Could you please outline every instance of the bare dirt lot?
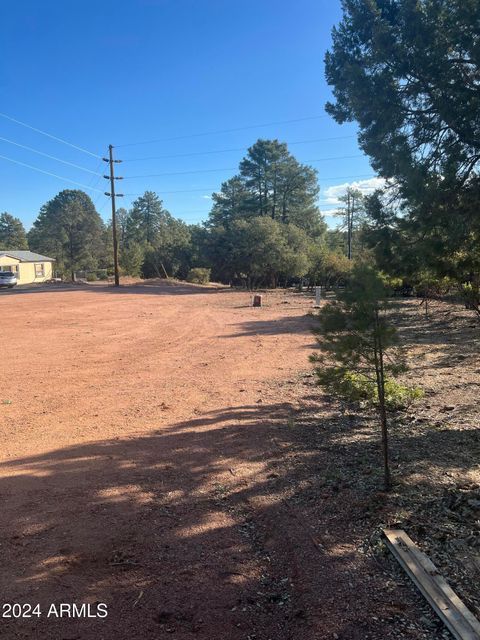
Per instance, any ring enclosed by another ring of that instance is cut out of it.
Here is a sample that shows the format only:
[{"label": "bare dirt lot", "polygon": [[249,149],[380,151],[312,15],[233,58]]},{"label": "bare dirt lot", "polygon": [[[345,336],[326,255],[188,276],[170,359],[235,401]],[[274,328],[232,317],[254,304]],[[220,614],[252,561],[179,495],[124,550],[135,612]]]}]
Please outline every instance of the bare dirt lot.
[{"label": "bare dirt lot", "polygon": [[[445,637],[441,627],[372,535],[383,525],[398,522],[419,539],[432,524],[425,514],[442,512],[444,492],[456,491],[473,502],[478,472],[472,471],[479,445],[476,421],[478,329],[461,314],[452,333],[447,315],[426,324],[413,304],[405,304],[398,316],[399,328],[413,349],[413,376],[427,383],[428,393],[415,410],[400,416],[395,427],[394,468],[398,485],[389,499],[378,489],[378,430],[371,416],[342,407],[314,388],[307,356],[313,350],[311,300],[299,294],[267,293],[263,309],[252,309],[249,293],[154,282],[115,289],[101,285],[2,292],[0,300],[4,321],[2,329],[1,450],[0,485],[2,573],[0,586],[3,602],[41,604],[41,617],[0,620],[1,637],[62,640],[174,638],[180,640],[283,640],[417,638]],[[50,604],[73,603],[108,604],[108,618],[48,618]],[[452,579],[472,608],[477,604],[465,578],[476,574],[476,555]],[[459,528],[437,516],[434,521],[447,528],[445,549],[456,549]],[[462,341],[469,345],[460,361],[451,358]]]}]

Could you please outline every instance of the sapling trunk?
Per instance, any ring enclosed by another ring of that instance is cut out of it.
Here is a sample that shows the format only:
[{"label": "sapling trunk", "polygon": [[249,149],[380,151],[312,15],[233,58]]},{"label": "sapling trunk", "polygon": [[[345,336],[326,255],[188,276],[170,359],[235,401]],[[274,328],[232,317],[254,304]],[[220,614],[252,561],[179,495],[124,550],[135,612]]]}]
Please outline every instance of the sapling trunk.
[{"label": "sapling trunk", "polygon": [[388,428],[385,398],[385,381],[383,355],[383,347],[378,309],[375,309],[374,354],[374,358],[378,397],[378,405],[381,425],[382,443],[382,448],[384,468],[384,482],[385,490],[388,491],[391,489],[391,477],[389,465],[388,436]]}]

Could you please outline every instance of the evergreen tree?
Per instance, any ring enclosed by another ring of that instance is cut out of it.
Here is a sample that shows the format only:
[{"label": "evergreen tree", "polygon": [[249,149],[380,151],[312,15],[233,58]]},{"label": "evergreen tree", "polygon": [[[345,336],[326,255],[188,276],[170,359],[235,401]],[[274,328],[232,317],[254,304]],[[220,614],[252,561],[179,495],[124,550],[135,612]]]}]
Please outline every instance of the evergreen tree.
[{"label": "evergreen tree", "polygon": [[141,273],[142,266],[145,258],[145,253],[141,245],[133,241],[123,247],[120,253],[119,262],[122,271],[127,275],[138,277]]},{"label": "evergreen tree", "polygon": [[[476,250],[480,242],[480,177],[478,171],[480,141],[479,98],[479,59],[476,41],[480,25],[478,2],[467,0],[397,0],[343,0],[344,16],[339,26],[333,30],[333,47],[326,55],[326,78],[333,87],[335,101],[327,104],[327,110],[339,123],[355,120],[360,126],[359,144],[370,157],[373,168],[389,180],[388,193],[396,197],[401,212],[390,225],[387,213],[377,208],[374,233],[369,236],[375,240],[377,258],[382,252],[381,237],[386,240],[385,250],[387,254],[401,247],[412,265],[420,257],[441,276],[448,273],[460,253],[463,263],[455,277],[460,282],[463,277],[474,286],[480,279]],[[381,261],[389,262],[386,254]]]},{"label": "evergreen tree", "polygon": [[319,189],[316,171],[310,167],[300,164],[289,152],[286,144],[275,140],[259,140],[248,149],[247,156],[240,162],[240,173],[222,184],[220,192],[212,195],[214,204],[210,215],[209,226],[223,225],[226,229],[236,220],[246,220],[263,216],[285,224],[291,223],[305,231],[310,237],[321,238],[327,229],[318,208],[317,203]]},{"label": "evergreen tree", "polygon": [[31,249],[55,258],[59,269],[64,268],[74,279],[74,272],[79,269],[91,270],[96,269],[104,251],[104,225],[89,196],[80,190],[64,190],[43,206],[33,226],[28,235],[29,244]]},{"label": "evergreen tree", "polygon": [[418,390],[411,390],[394,382],[393,378],[405,370],[405,364],[401,353],[398,348],[398,334],[388,320],[385,286],[381,278],[371,267],[360,265],[354,267],[345,290],[337,292],[337,300],[322,307],[319,313],[318,344],[327,357],[315,355],[311,359],[320,365],[316,369],[319,383],[349,400],[360,400],[373,402],[377,407],[380,420],[385,490],[391,489],[388,442],[388,408],[402,404],[419,395]]},{"label": "evergreen tree", "polygon": [[143,195],[133,202],[132,208],[129,212],[127,220],[121,220],[125,227],[125,235],[124,239],[126,243],[133,241],[146,247],[150,247],[155,246],[162,225],[168,224],[172,217],[169,212],[163,208],[163,203],[156,193],[147,190]]},{"label": "evergreen tree", "polygon": [[28,249],[28,245],[27,238],[23,224],[18,218],[14,217],[5,211],[4,213],[0,214],[0,250],[24,250]]},{"label": "evergreen tree", "polygon": [[339,122],[355,120],[361,125],[360,144],[373,161],[373,167],[386,177],[392,176],[406,188],[405,194],[414,194],[431,175],[440,175],[450,184],[461,184],[476,172],[480,139],[480,122],[478,116],[478,92],[479,62],[476,38],[480,29],[480,13],[477,1],[463,0],[397,0],[343,0],[344,17],[338,28],[333,29],[333,47],[325,57],[327,81],[333,86],[335,102],[327,104],[327,110]]}]

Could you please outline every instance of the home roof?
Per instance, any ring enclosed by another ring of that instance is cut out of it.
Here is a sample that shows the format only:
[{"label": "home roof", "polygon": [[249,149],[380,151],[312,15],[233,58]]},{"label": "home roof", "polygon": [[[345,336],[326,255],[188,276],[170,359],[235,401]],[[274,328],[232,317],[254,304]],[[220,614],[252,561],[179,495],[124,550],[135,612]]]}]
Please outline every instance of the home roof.
[{"label": "home roof", "polygon": [[56,259],[48,257],[29,251],[23,250],[19,251],[11,250],[0,251],[0,256],[4,255],[18,259],[21,262],[52,262]]}]

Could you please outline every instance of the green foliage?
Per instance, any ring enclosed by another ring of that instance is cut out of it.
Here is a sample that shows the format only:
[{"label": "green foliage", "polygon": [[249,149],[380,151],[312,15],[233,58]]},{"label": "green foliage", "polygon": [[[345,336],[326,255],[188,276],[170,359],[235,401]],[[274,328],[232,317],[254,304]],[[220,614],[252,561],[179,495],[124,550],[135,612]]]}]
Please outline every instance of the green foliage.
[{"label": "green foliage", "polygon": [[[375,380],[362,373],[356,372],[344,367],[334,367],[328,368],[316,367],[316,373],[319,384],[323,386],[330,392],[352,403],[357,403],[364,407],[371,406],[378,406],[379,400],[377,384]],[[404,386],[391,378],[386,378],[384,382],[385,388],[385,404],[387,409],[394,410],[405,408],[425,394],[420,388]]]},{"label": "green foliage", "polygon": [[352,263],[344,254],[334,251],[330,251],[323,246],[312,245],[310,249],[310,269],[308,274],[310,281],[313,285],[321,286],[327,289],[335,288],[341,284],[346,282],[352,269]]},{"label": "green foliage", "polygon": [[432,298],[439,297],[446,294],[451,289],[452,285],[451,281],[446,277],[440,278],[433,272],[424,270],[415,274],[415,292],[419,297],[428,298]]},{"label": "green foliage", "polygon": [[144,261],[144,251],[141,245],[134,241],[131,241],[127,244],[122,246],[120,250],[119,261],[120,266],[124,274],[134,277],[138,277],[140,275],[142,266]]},{"label": "green foliage", "polygon": [[281,278],[284,284],[290,279],[304,277],[310,268],[309,250],[311,242],[304,231],[292,224],[286,224],[265,216],[256,216],[246,220],[238,220],[230,224],[228,228],[216,227],[210,230],[210,245],[207,252],[213,268],[215,279],[226,281],[241,282],[250,288],[261,286],[277,286]]},{"label": "green foliage", "polygon": [[318,343],[323,355],[315,354],[311,359],[315,364],[319,383],[341,396],[350,400],[373,404],[378,408],[381,426],[386,490],[390,487],[390,474],[388,460],[388,430],[387,409],[401,405],[419,396],[419,390],[410,390],[394,381],[397,376],[406,370],[405,360],[399,347],[396,329],[388,321],[388,304],[386,300],[387,291],[381,276],[371,266],[360,264],[354,266],[345,289],[337,292],[337,300],[322,307],[318,315],[319,327],[316,332],[319,336]]},{"label": "green foliage", "polygon": [[77,270],[89,270],[96,269],[104,254],[105,245],[103,241],[104,225],[89,196],[80,190],[64,190],[43,206],[27,237],[31,250],[53,257],[57,260],[57,269],[69,272],[73,280],[73,272]]},{"label": "green foliage", "polygon": [[445,180],[460,180],[474,172],[477,153],[475,142],[479,133],[478,108],[478,58],[476,48],[476,37],[480,24],[477,2],[462,0],[399,0],[393,3],[382,0],[344,0],[343,5],[344,16],[339,26],[333,30],[333,47],[325,56],[327,82],[333,86],[335,103],[327,103],[327,110],[339,122],[356,120],[361,127],[360,145],[373,160],[374,167],[387,176],[394,176],[410,189],[422,188],[422,182],[434,172]]},{"label": "green foliage", "polygon": [[197,267],[189,270],[187,277],[187,281],[191,283],[200,284],[207,284],[210,282],[210,278],[211,270],[208,268],[203,268]]},{"label": "green foliage", "polygon": [[0,250],[25,250],[29,248],[28,246],[27,237],[23,225],[19,219],[14,217],[8,213],[6,212],[0,214]]},{"label": "green foliage", "polygon": [[91,273],[87,273],[86,278],[87,282],[94,282],[98,281],[98,278],[96,273],[94,272],[89,272]]},{"label": "green foliage", "polygon": [[392,2],[381,0],[345,0],[342,5],[344,14],[340,25],[333,30],[333,46],[326,56],[326,78],[333,88],[334,102],[327,104],[327,111],[340,123],[356,120],[360,129],[359,142],[378,174],[389,180],[385,189],[366,199],[368,222],[362,233],[363,239],[375,254],[379,268],[391,275],[403,276],[413,281],[419,272],[429,271],[434,278],[451,277],[459,284],[478,280],[480,273],[480,216],[480,178],[478,170],[478,143],[480,131],[478,88],[479,66],[476,43],[480,22],[478,3],[470,0],[399,0]]},{"label": "green foliage", "polygon": [[145,247],[150,246],[155,246],[162,228],[169,223],[173,219],[169,212],[163,208],[163,204],[159,197],[154,192],[146,191],[143,195],[133,202],[132,207],[127,216],[122,212],[121,222],[124,229],[124,242],[134,242]]},{"label": "green foliage", "polygon": [[209,221],[209,226],[222,226],[227,229],[237,220],[248,220],[255,217],[267,217],[285,224],[290,223],[304,230],[310,237],[321,237],[325,231],[325,225],[317,208],[318,188],[316,171],[310,167],[299,163],[289,152],[286,144],[275,140],[260,139],[248,149],[247,155],[240,163],[240,173],[222,184],[220,192],[212,195],[213,205]]},{"label": "green foliage", "polygon": [[170,215],[164,219],[158,230],[156,236],[154,245],[145,252],[145,259],[142,268],[142,272],[145,277],[174,277],[185,278],[188,272],[190,250],[191,246],[191,237],[189,227],[183,222],[174,218]]},{"label": "green foliage", "polygon": [[402,278],[397,276],[392,276],[387,274],[383,272],[379,272],[379,276],[381,279],[387,295],[392,295],[394,292],[402,289],[404,283]]},{"label": "green foliage", "polygon": [[463,284],[461,289],[464,299],[466,308],[475,311],[480,317],[480,288],[478,284],[472,282],[468,282]]},{"label": "green foliage", "polygon": [[[398,336],[395,328],[389,324],[387,316],[388,304],[386,300],[386,290],[381,277],[370,267],[356,265],[352,271],[347,287],[342,291],[337,291],[337,300],[323,306],[318,313],[319,328],[315,331],[320,337],[317,342],[330,361],[335,363],[331,371],[334,378],[339,366],[345,370],[357,371],[370,378],[375,379],[379,343],[384,354],[391,351],[389,361],[384,363],[384,372],[394,377],[405,370],[404,358],[398,347]],[[325,381],[325,372],[321,378]]]},{"label": "green foliage", "polygon": [[318,190],[316,171],[310,167],[300,164],[289,152],[286,144],[275,140],[259,140],[248,149],[247,156],[240,162],[239,174],[223,183],[220,192],[212,194],[213,205],[208,222],[209,236],[204,244],[204,256],[209,258],[215,278],[224,281],[245,282],[249,287],[259,283],[271,286],[304,276],[310,268],[309,245],[312,240],[319,241],[325,235],[326,226],[317,206]]}]

